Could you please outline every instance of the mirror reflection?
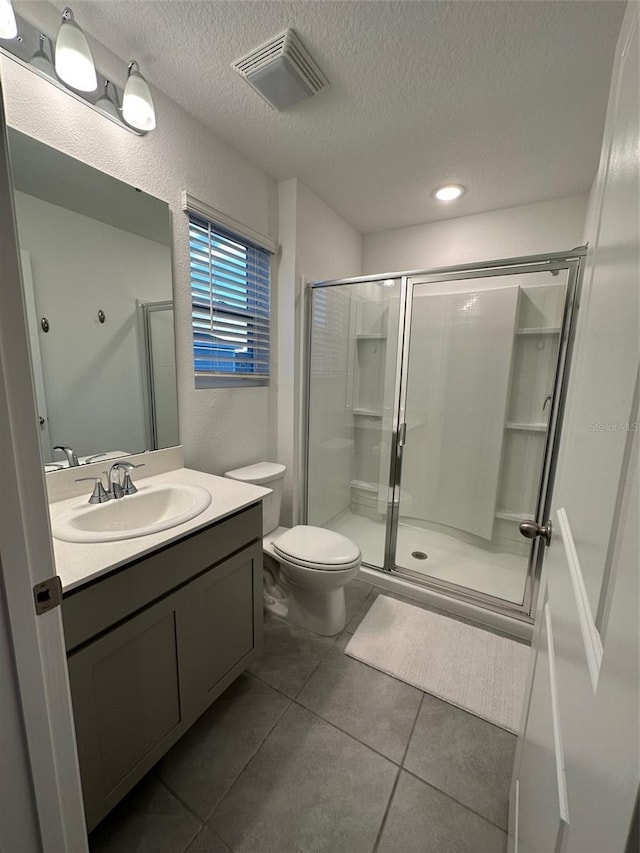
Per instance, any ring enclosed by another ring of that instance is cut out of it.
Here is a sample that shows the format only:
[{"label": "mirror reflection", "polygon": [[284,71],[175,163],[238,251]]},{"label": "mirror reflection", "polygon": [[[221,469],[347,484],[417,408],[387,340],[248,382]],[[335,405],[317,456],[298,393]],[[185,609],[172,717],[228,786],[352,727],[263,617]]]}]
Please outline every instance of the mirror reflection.
[{"label": "mirror reflection", "polygon": [[10,128],[9,143],[19,241],[43,454],[47,470],[169,446],[179,443],[178,430],[173,313],[170,213],[167,204]]}]

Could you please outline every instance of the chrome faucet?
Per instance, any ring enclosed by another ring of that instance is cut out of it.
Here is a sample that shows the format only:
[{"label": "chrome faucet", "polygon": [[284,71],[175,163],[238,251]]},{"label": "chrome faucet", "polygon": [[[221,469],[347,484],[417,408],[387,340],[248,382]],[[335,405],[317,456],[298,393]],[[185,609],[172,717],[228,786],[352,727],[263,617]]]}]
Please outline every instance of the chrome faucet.
[{"label": "chrome faucet", "polygon": [[75,482],[89,481],[94,482],[94,489],[89,499],[89,504],[97,504],[106,502],[110,500],[110,496],[106,491],[102,483],[101,477],[84,477],[82,478],[77,478]]},{"label": "chrome faucet", "polygon": [[78,457],[74,450],[70,447],[65,445],[58,445],[53,447],[53,450],[56,450],[64,452],[70,467],[75,467],[79,465]]},{"label": "chrome faucet", "polygon": [[[107,475],[108,496],[112,499],[118,499],[128,495],[133,495],[138,491],[131,479],[130,472],[135,469],[140,467],[144,467],[144,463],[136,464],[124,461],[118,461],[112,465]],[[121,482],[120,474],[121,470],[125,472],[124,477]]]}]

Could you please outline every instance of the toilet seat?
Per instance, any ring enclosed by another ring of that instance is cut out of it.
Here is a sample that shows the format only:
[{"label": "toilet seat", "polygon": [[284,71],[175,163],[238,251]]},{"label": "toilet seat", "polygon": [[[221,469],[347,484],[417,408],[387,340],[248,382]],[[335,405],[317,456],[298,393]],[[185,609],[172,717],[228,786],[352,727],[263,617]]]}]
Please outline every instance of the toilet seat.
[{"label": "toilet seat", "polygon": [[359,565],[361,561],[361,554],[358,546],[346,537],[333,531],[308,525],[298,525],[285,532],[271,543],[276,554],[293,564],[304,568],[333,571],[350,569]]}]

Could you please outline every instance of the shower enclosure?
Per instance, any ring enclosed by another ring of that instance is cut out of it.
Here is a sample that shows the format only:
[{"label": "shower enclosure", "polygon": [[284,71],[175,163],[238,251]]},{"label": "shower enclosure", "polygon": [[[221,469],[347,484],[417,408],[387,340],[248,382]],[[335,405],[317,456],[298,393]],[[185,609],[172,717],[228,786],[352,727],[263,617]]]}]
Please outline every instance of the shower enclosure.
[{"label": "shower enclosure", "polygon": [[360,545],[365,565],[449,596],[526,620],[531,616],[544,547],[535,525],[519,525],[527,520],[546,525],[567,376],[574,309],[584,250],[419,272],[315,283],[308,285],[307,318],[306,482],[304,515],[307,523],[342,532]]}]

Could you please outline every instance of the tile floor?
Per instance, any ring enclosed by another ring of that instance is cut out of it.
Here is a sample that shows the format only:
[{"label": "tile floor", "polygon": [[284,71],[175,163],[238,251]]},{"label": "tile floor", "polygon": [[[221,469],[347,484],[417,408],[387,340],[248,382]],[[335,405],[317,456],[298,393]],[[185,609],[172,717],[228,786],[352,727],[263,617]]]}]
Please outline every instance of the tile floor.
[{"label": "tile floor", "polygon": [[516,738],[507,732],[344,655],[343,649],[380,590],[357,580],[348,589],[348,626],[338,638],[321,638],[268,615],[265,622],[265,653],[222,696],[90,836],[91,853],[399,853],[503,853],[506,849],[507,802]]}]

